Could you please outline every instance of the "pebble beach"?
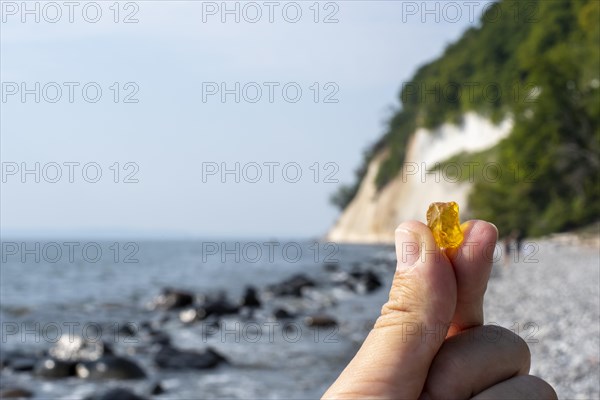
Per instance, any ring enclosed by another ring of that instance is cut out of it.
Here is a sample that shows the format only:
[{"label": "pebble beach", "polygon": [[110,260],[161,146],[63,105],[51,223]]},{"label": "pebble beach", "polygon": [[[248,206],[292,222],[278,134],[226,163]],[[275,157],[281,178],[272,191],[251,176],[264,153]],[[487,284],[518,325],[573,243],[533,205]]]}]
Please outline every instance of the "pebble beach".
[{"label": "pebble beach", "polygon": [[597,242],[582,242],[573,237],[566,236],[537,242],[530,242],[531,253],[526,261],[524,255],[516,262],[511,262],[506,268],[501,262],[495,265],[486,295],[485,306],[486,323],[495,323],[513,330],[528,342],[532,356],[531,374],[539,376],[553,385],[560,399],[600,399],[600,249]]}]

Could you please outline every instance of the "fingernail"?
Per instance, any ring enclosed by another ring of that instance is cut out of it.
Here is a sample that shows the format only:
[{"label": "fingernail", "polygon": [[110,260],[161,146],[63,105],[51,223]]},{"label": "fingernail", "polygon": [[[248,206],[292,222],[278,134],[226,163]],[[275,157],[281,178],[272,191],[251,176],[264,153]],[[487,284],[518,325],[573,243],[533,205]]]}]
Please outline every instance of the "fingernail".
[{"label": "fingernail", "polygon": [[409,230],[402,228],[396,229],[396,244],[397,266],[398,271],[399,270],[414,266],[419,257],[420,253],[420,243],[419,236],[415,233]]}]

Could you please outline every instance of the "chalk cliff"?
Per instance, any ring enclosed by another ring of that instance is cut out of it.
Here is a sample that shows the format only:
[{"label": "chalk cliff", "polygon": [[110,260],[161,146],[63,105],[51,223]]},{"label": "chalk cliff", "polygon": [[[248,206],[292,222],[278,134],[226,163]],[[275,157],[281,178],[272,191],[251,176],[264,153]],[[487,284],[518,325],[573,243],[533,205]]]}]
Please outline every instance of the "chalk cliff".
[{"label": "chalk cliff", "polygon": [[460,126],[446,123],[433,130],[417,129],[410,138],[403,169],[394,179],[378,192],[375,181],[381,161],[386,157],[387,148],[375,155],[368,166],[367,171],[354,198],[346,208],[327,236],[328,240],[336,242],[375,243],[393,243],[394,228],[403,220],[414,219],[424,221],[427,208],[430,203],[436,201],[457,201],[461,207],[461,215],[468,216],[467,198],[471,186],[468,181],[463,183],[446,175],[443,171],[452,172],[464,168],[471,168],[465,163],[448,164],[440,170],[432,171],[437,164],[461,152],[475,152],[492,147],[509,134],[513,124],[511,119],[506,119],[496,125],[473,111],[464,115],[463,122]]},{"label": "chalk cliff", "polygon": [[[464,219],[471,215],[494,222],[502,237],[517,229],[530,238],[586,227],[600,219],[600,163],[597,158],[600,153],[600,57],[599,0],[526,1],[497,0],[482,15],[478,24],[467,29],[459,40],[448,45],[440,57],[417,68],[410,80],[403,82],[398,94],[398,110],[389,117],[383,136],[364,151],[364,159],[356,171],[356,178],[351,184],[340,185],[330,200],[344,212],[329,233],[329,240],[361,242],[390,242],[396,225],[406,219],[424,219],[426,208],[431,201],[455,200],[459,203]],[[473,180],[461,184],[449,179],[461,172],[462,183],[472,175],[463,170],[473,162],[486,162],[487,171],[493,173],[493,164],[498,172],[493,180],[483,170],[474,168]],[[527,16],[533,8],[537,17],[526,24],[514,15]],[[447,179],[434,167],[440,160],[447,173]],[[453,168],[449,162],[464,163]]]}]

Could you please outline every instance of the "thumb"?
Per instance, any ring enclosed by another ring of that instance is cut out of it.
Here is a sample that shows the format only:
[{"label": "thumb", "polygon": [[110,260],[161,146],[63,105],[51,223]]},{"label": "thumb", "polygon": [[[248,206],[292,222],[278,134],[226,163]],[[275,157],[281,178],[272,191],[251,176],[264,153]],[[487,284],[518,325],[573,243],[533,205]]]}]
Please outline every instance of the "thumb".
[{"label": "thumb", "polygon": [[457,287],[453,267],[443,251],[438,248],[428,226],[416,221],[408,221],[398,227],[395,234],[396,253],[398,262],[388,301],[383,307],[381,314],[359,351],[337,380],[325,394],[323,398],[368,398],[417,399],[423,388],[431,362],[445,339],[448,327],[456,308]]}]

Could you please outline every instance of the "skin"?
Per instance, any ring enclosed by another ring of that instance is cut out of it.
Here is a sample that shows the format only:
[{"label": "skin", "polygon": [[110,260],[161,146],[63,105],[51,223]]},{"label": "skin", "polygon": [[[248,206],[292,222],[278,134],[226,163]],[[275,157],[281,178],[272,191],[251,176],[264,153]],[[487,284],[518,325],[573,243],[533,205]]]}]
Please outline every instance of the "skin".
[{"label": "skin", "polygon": [[382,308],[381,314],[357,354],[323,396],[324,399],[454,399],[557,399],[556,393],[550,385],[539,378],[529,375],[530,355],[526,342],[510,331],[499,326],[484,326],[483,300],[492,266],[492,253],[498,237],[498,231],[494,225],[484,221],[474,220],[461,225],[466,238],[457,249],[442,250],[438,248],[428,227],[418,221],[407,221],[396,229],[396,253],[398,262],[388,301]]}]

